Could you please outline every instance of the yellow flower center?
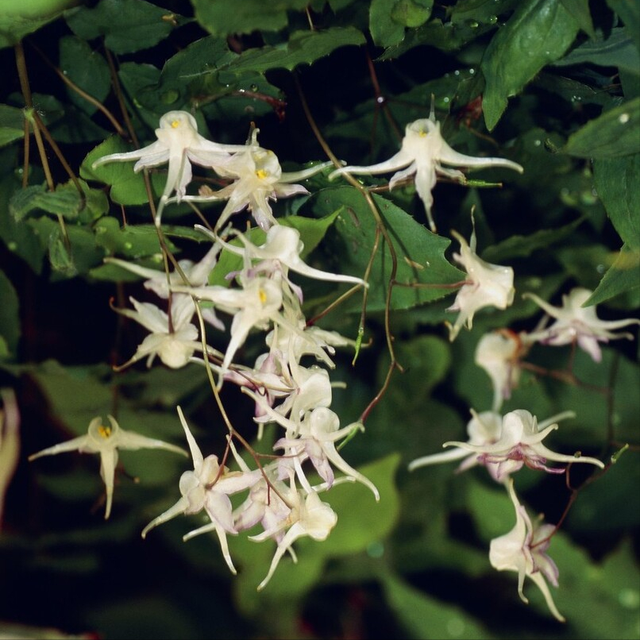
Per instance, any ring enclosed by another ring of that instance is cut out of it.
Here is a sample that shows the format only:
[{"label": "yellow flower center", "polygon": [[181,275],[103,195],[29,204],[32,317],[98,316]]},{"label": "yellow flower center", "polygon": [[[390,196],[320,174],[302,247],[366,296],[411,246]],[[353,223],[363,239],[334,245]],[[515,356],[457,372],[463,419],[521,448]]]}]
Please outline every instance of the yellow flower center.
[{"label": "yellow flower center", "polygon": [[260,288],[258,291],[259,298],[262,305],[266,304],[267,300],[267,295],[264,289]]},{"label": "yellow flower center", "polygon": [[428,135],[428,132],[427,132],[423,130],[419,131],[419,137],[424,137]]},{"label": "yellow flower center", "polygon": [[176,120],[171,121],[170,126],[175,129],[178,128],[181,124],[181,122],[179,120],[175,119]]},{"label": "yellow flower center", "polygon": [[260,169],[256,171],[256,175],[259,179],[263,179],[267,178],[269,174],[268,173],[267,171],[263,169]]},{"label": "yellow flower center", "polygon": [[101,426],[98,428],[98,432],[100,436],[106,439],[110,437],[112,433],[112,428],[107,426]]}]

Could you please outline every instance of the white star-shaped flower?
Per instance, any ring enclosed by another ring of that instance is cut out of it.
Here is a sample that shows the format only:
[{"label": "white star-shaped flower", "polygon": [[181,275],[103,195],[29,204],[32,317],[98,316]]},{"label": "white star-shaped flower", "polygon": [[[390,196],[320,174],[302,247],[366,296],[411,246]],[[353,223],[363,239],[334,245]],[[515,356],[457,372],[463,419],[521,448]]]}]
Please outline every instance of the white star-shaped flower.
[{"label": "white star-shaped flower", "polygon": [[460,288],[454,302],[446,311],[458,311],[459,313],[454,325],[450,327],[450,333],[449,337],[452,342],[455,338],[464,324],[471,330],[475,312],[486,306],[493,306],[499,309],[505,309],[512,304],[515,292],[514,283],[514,273],[512,268],[488,263],[478,257],[476,253],[475,232],[471,238],[471,247],[463,237],[453,230],[452,235],[460,242],[460,254],[455,253],[452,257],[464,267],[467,273],[467,282]]},{"label": "white star-shaped flower", "polygon": [[133,171],[138,172],[143,169],[157,166],[168,162],[168,173],[159,208],[156,217],[156,223],[159,224],[163,206],[174,191],[178,203],[185,195],[187,186],[192,178],[191,163],[218,170],[230,161],[231,154],[244,150],[244,145],[228,145],[211,142],[199,134],[196,120],[190,113],[183,111],[171,111],[160,117],[159,128],[154,131],[158,139],[147,147],[129,152],[112,154],[102,157],[93,163],[92,168],[114,161],[137,161]]},{"label": "white star-shaped flower", "polygon": [[640,324],[640,319],[630,318],[614,321],[605,321],[597,318],[596,306],[582,307],[593,292],[585,288],[573,288],[568,295],[563,295],[562,307],[558,308],[551,305],[532,293],[524,293],[523,297],[532,299],[538,305],[550,316],[557,319],[552,325],[545,329],[529,334],[526,339],[530,342],[537,341],[547,345],[560,346],[577,342],[578,346],[588,353],[595,362],[600,362],[602,357],[601,349],[598,343],[621,338],[634,339],[630,333],[614,333],[610,330],[618,329],[633,324]]},{"label": "white star-shaped flower", "polygon": [[110,426],[103,425],[102,417],[96,417],[90,422],[87,434],[45,449],[29,457],[30,461],[48,455],[53,455],[76,450],[82,453],[100,453],[101,462],[100,473],[106,488],[106,502],[105,519],[108,519],[111,511],[114,483],[115,470],[118,459],[118,449],[133,450],[144,448],[164,449],[186,455],[186,451],[179,447],[165,442],[122,429],[113,416],[109,415]]},{"label": "white star-shaped flower", "polygon": [[526,510],[520,503],[515,493],[512,478],[507,483],[509,494],[516,511],[516,524],[510,532],[491,541],[489,557],[492,566],[499,571],[513,571],[518,573],[518,593],[523,602],[528,604],[528,600],[524,595],[523,590],[525,578],[529,577],[540,589],[551,612],[560,622],[565,622],[565,618],[558,611],[553,600],[546,579],[557,588],[559,572],[556,565],[546,552],[550,544],[550,539],[555,529],[554,525],[533,523]]},{"label": "white star-shaped flower", "polygon": [[522,174],[523,168],[519,164],[502,158],[482,158],[467,156],[452,149],[444,139],[440,131],[440,123],[435,120],[433,108],[429,118],[419,119],[407,125],[401,148],[399,152],[386,161],[368,166],[345,166],[330,174],[330,179],[341,174],[377,174],[396,171],[389,182],[389,188],[393,189],[398,182],[414,175],[416,190],[424,205],[431,230],[435,233],[436,229],[432,214],[433,198],[432,191],[436,184],[437,176],[444,176],[464,184],[467,180],[461,171],[442,166],[447,165],[455,167],[502,167],[512,169]]}]

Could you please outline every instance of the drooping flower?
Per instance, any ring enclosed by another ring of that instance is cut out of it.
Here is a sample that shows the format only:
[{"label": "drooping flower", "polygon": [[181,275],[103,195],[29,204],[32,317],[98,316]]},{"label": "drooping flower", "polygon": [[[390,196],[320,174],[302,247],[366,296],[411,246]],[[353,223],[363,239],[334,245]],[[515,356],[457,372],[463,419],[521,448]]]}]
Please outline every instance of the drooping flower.
[{"label": "drooping flower", "polygon": [[[272,538],[279,539],[278,545],[267,575],[257,588],[259,592],[268,584],[285,552],[289,550],[295,541],[302,536],[307,536],[317,541],[324,541],[336,524],[338,517],[329,504],[321,501],[317,493],[313,491],[306,493],[300,490],[295,490],[292,481],[291,488],[286,498],[291,502],[292,506],[287,517],[262,533],[248,538],[254,541],[259,542]],[[282,537],[281,534],[286,528],[286,532]]]},{"label": "drooping flower", "polygon": [[565,468],[552,468],[545,465],[549,461],[565,463],[588,463],[604,469],[604,464],[599,460],[588,456],[559,454],[547,448],[542,442],[550,433],[558,428],[557,420],[574,416],[573,412],[565,412],[552,417],[538,425],[536,417],[526,410],[517,410],[508,413],[503,417],[499,435],[494,441],[480,444],[469,442],[450,441],[443,444],[444,447],[456,447],[476,454],[478,462],[486,465],[494,477],[500,481],[525,465],[530,468],[543,470],[550,473],[563,473]]},{"label": "drooping flower", "polygon": [[233,154],[243,150],[245,145],[228,145],[211,142],[199,134],[196,120],[190,113],[183,111],[171,111],[160,117],[159,128],[154,131],[158,139],[147,147],[129,152],[106,155],[93,163],[92,168],[114,161],[137,161],[133,171],[138,172],[145,168],[154,167],[168,162],[168,174],[155,222],[159,225],[162,208],[171,194],[175,191],[175,197],[178,202],[185,196],[186,188],[192,177],[191,163],[219,170],[228,163]]},{"label": "drooping flower", "polygon": [[257,142],[258,129],[254,129],[246,146],[226,164],[215,169],[220,176],[233,179],[231,184],[218,191],[201,190],[201,196],[190,196],[186,199],[195,202],[203,202],[226,199],[227,203],[216,224],[216,229],[221,229],[232,214],[236,213],[248,208],[259,227],[266,230],[276,223],[269,201],[310,193],[305,187],[299,184],[292,184],[310,177],[322,171],[330,162],[321,163],[305,170],[289,173],[283,172],[275,153],[259,146]]},{"label": "drooping flower", "polygon": [[475,251],[476,247],[475,232],[471,236],[471,245],[467,244],[466,240],[456,232],[452,230],[452,234],[460,242],[460,254],[455,253],[452,257],[467,270],[467,281],[458,292],[453,305],[446,310],[460,312],[454,325],[450,327],[449,339],[453,341],[464,324],[471,330],[475,312],[486,306],[493,306],[499,309],[505,309],[512,304],[515,292],[513,284],[514,278],[513,268],[488,263],[478,257]]},{"label": "drooping flower", "polygon": [[358,277],[336,274],[320,270],[307,265],[300,256],[304,248],[299,231],[293,228],[282,225],[275,225],[268,229],[264,244],[258,246],[252,243],[246,236],[239,232],[235,232],[245,247],[238,247],[224,241],[219,240],[223,247],[230,252],[243,257],[249,263],[247,267],[252,266],[254,261],[261,261],[253,267],[257,272],[273,272],[274,268],[279,268],[287,279],[289,270],[293,271],[309,278],[334,282],[342,282],[367,286],[364,280]]},{"label": "drooping flower", "polygon": [[507,481],[508,492],[516,510],[516,524],[510,532],[491,541],[489,557],[492,566],[499,571],[513,571],[518,573],[518,593],[523,602],[528,603],[523,591],[525,578],[529,577],[540,589],[551,612],[560,622],[565,622],[565,618],[557,610],[546,581],[557,587],[559,574],[556,563],[546,554],[555,526],[548,524],[533,523],[526,510],[520,503],[515,493],[512,478]]},{"label": "drooping flower", "polygon": [[520,359],[522,352],[522,342],[518,334],[512,331],[504,329],[485,334],[478,342],[475,353],[475,363],[486,371],[491,379],[494,392],[492,411],[499,411],[503,401],[511,396],[511,390],[517,386],[520,375]]},{"label": "drooping flower", "polygon": [[236,573],[227,545],[226,534],[237,534],[233,521],[233,510],[229,495],[245,490],[257,482],[260,477],[259,472],[233,472],[219,465],[217,456],[211,454],[205,458],[190,430],[179,405],[177,410],[186,436],[193,462],[193,471],[187,471],[182,474],[179,483],[181,497],[173,506],[150,522],[141,533],[143,539],[151,529],[179,515],[193,515],[205,510],[212,522],[191,532],[184,536],[184,541],[208,531],[215,531],[218,537],[223,556],[232,573]]},{"label": "drooping flower", "polygon": [[166,366],[176,369],[183,367],[189,362],[195,351],[202,349],[202,345],[198,338],[198,330],[191,322],[194,311],[193,302],[190,296],[176,296],[171,300],[170,315],[152,303],[140,302],[132,297],[129,298],[136,311],[124,308],[115,311],[143,325],[150,333],[138,347],[133,357],[118,369],[124,368],[146,357],[148,367],[157,355]]},{"label": "drooping flower", "polygon": [[467,181],[462,171],[442,166],[485,168],[483,167],[505,167],[522,173],[523,169],[519,164],[502,158],[480,158],[463,155],[450,147],[440,133],[440,123],[435,120],[435,115],[432,108],[429,118],[419,119],[407,125],[401,148],[399,152],[386,161],[369,166],[345,166],[332,173],[330,179],[341,174],[377,174],[396,171],[389,181],[389,188],[393,189],[397,183],[415,174],[415,182],[416,190],[424,206],[431,230],[436,231],[432,213],[433,199],[432,191],[436,184],[437,176],[445,176],[463,184]]},{"label": "drooping flower", "polygon": [[[494,411],[487,411],[479,414],[472,410],[472,418],[467,425],[467,431],[469,438],[468,443],[479,446],[485,446],[493,444],[499,440],[502,428],[502,416]],[[464,459],[456,471],[461,472],[481,463],[477,453],[471,453],[465,448],[457,447],[447,451],[420,457],[412,461],[408,467],[409,471],[425,466]],[[490,470],[491,465],[486,465]]]},{"label": "drooping flower", "polygon": [[557,320],[547,328],[528,334],[527,338],[529,342],[540,342],[544,344],[555,346],[561,346],[577,342],[578,346],[588,353],[595,362],[600,362],[602,357],[599,341],[606,343],[610,340],[623,338],[632,339],[631,333],[614,333],[610,330],[618,329],[633,324],[640,324],[640,320],[633,318],[614,321],[605,321],[597,318],[596,306],[582,307],[593,292],[585,288],[574,288],[567,295],[563,295],[562,307],[558,308],[551,305],[532,293],[524,293],[523,297],[532,299],[538,305],[550,316]]},{"label": "drooping flower", "polygon": [[248,278],[241,275],[240,280],[243,288],[232,288],[216,285],[200,287],[174,287],[173,290],[180,293],[188,293],[204,300],[211,300],[217,309],[234,315],[231,326],[231,338],[227,347],[221,369],[222,375],[226,373],[236,352],[244,343],[249,333],[252,328],[267,328],[270,322],[284,322],[279,312],[282,305],[282,290],[280,285],[274,280],[261,277]]},{"label": "drooping flower", "polygon": [[111,426],[104,426],[101,417],[96,417],[90,422],[87,434],[53,446],[29,456],[30,461],[48,455],[56,455],[63,452],[76,451],[83,453],[100,453],[101,462],[100,473],[106,488],[106,502],[105,519],[109,518],[111,510],[114,485],[115,470],[118,459],[118,450],[137,450],[143,448],[163,449],[187,456],[187,452],[180,447],[155,439],[122,429],[113,416],[109,415],[108,418]]}]

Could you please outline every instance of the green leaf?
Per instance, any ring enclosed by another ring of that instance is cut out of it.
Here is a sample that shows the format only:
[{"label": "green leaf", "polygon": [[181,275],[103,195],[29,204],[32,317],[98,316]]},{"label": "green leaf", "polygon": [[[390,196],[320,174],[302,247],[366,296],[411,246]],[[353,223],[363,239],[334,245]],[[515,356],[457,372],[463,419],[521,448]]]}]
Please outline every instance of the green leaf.
[{"label": "green leaf", "polygon": [[78,4],[79,0],[29,0],[25,2],[15,2],[11,0],[0,0],[0,48],[8,47],[14,45],[27,35],[37,30],[58,17],[68,7]]},{"label": "green leaf", "polygon": [[415,639],[431,638],[482,639],[489,640],[494,637],[478,622],[461,608],[436,599],[413,587],[396,576],[389,571],[380,572],[379,577],[388,603],[407,632],[406,638]]},{"label": "green leaf", "polygon": [[17,350],[20,334],[19,301],[18,296],[11,282],[4,272],[0,270],[0,299],[2,302],[0,305],[0,337],[3,346],[0,355],[3,359],[7,357],[15,358],[17,354]]},{"label": "green leaf", "polygon": [[[382,459],[359,467],[358,471],[374,483],[380,493],[380,502],[376,503],[371,490],[360,483],[348,483],[336,485],[326,499],[338,515],[338,523],[327,539],[317,551],[325,557],[339,557],[363,552],[373,544],[380,542],[391,532],[398,518],[400,507],[399,495],[396,486],[395,477],[400,461],[399,454],[391,454]],[[340,455],[348,461],[349,444],[340,450]],[[356,437],[365,439],[371,437],[366,432]]]},{"label": "green leaf", "polygon": [[419,27],[425,23],[431,15],[433,4],[433,0],[397,0],[392,8],[390,16],[392,20],[406,27],[413,28]]},{"label": "green leaf", "polygon": [[612,66],[637,76],[640,72],[640,53],[629,36],[625,34],[623,28],[614,28],[607,39],[590,40],[575,48],[565,57],[553,63],[554,68],[589,63],[607,67]]},{"label": "green leaf", "polygon": [[596,159],[623,156],[640,152],[640,98],[636,98],[609,110],[599,117],[591,121],[570,136],[566,144],[560,151],[571,156]]},{"label": "green leaf", "polygon": [[246,0],[234,3],[217,0],[192,0],[198,22],[213,35],[225,37],[235,34],[248,34],[258,30],[263,31],[277,31],[287,26],[288,22],[287,11],[302,11],[308,6],[308,0],[275,0],[267,4],[262,0]]},{"label": "green leaf", "polygon": [[[450,241],[432,233],[397,206],[381,196],[373,195],[373,199],[389,233],[397,256],[397,267],[396,280],[409,286],[395,286],[390,304],[392,309],[405,309],[440,298],[449,293],[450,289],[439,286],[463,280],[465,275],[449,263],[443,255]],[[375,243],[376,225],[373,215],[362,194],[354,187],[347,186],[325,189],[316,194],[305,206],[313,204],[315,215],[324,215],[341,210],[333,226],[336,235],[332,250],[339,261],[341,273],[363,277]],[[386,295],[392,271],[392,255],[386,243],[382,242],[375,256],[370,276],[367,306],[368,311],[382,311],[385,307]],[[361,310],[361,296],[357,295],[352,297],[341,306],[342,311],[355,312]],[[433,285],[425,287],[412,287],[413,284]]]},{"label": "green leaf", "polygon": [[617,13],[624,23],[628,35],[633,39],[638,50],[640,50],[640,5],[634,0],[607,0],[607,3],[611,9]]},{"label": "green leaf", "polygon": [[595,39],[596,36],[589,6],[589,0],[561,0],[564,7],[572,16],[576,21],[580,27],[590,38]]},{"label": "green leaf", "polygon": [[370,5],[369,22],[369,27],[374,43],[379,46],[386,47],[397,44],[404,38],[405,31],[405,27],[391,18],[391,13],[397,0],[372,0]]},{"label": "green leaf", "polygon": [[578,23],[564,7],[560,0],[523,0],[519,5],[505,26],[496,33],[485,51],[481,65],[486,81],[486,87],[483,100],[483,107],[486,125],[489,130],[493,129],[507,106],[508,98],[519,94],[529,81],[546,65],[560,58],[573,42],[578,30]]},{"label": "green leaf", "polygon": [[600,283],[589,299],[587,300],[587,304],[598,304],[626,292],[634,291],[640,287],[640,251],[637,247],[633,249],[625,244],[620,251],[613,264],[603,277]]},{"label": "green leaf", "polygon": [[0,104],[0,148],[24,136],[24,116],[22,110],[4,104]]},{"label": "green leaf", "polygon": [[143,0],[102,0],[92,8],[84,6],[66,12],[65,17],[70,28],[78,37],[87,40],[104,36],[106,46],[117,54],[131,53],[154,46],[162,40],[172,31],[174,22],[180,17],[169,11]]},{"label": "green leaf", "polygon": [[349,45],[361,45],[365,43],[365,38],[359,30],[353,27],[336,27],[323,31],[298,31],[291,34],[289,41],[283,44],[274,46],[266,46],[245,51],[226,67],[227,71],[235,72],[250,71],[263,72],[272,69],[282,68],[290,70],[301,64],[311,64],[317,60],[329,54],[337,48]]},{"label": "green leaf", "polygon": [[[82,90],[100,103],[104,102],[111,89],[111,77],[107,63],[101,55],[90,47],[86,41],[74,36],[66,36],[60,39],[60,67],[63,74]],[[67,91],[70,101],[85,113],[91,115],[97,110],[96,106],[81,96],[76,91],[69,87]]]},{"label": "green leaf", "polygon": [[[91,167],[92,163],[104,156],[114,153],[120,153],[132,150],[119,138],[111,137],[93,149],[85,158],[80,169],[80,174],[84,179],[99,181],[111,186],[110,197],[114,202],[124,205],[148,205],[148,197],[143,175],[134,173],[132,162],[124,162],[118,161],[102,165],[94,169]],[[164,174],[152,172],[151,177],[152,190],[156,199],[163,192],[166,179]]]},{"label": "green leaf", "polygon": [[623,241],[629,248],[636,249],[640,248],[640,213],[638,206],[640,199],[640,153],[621,157],[607,158],[598,158],[593,164],[595,188],[602,202],[613,225]]},{"label": "green leaf", "polygon": [[513,235],[501,242],[486,249],[481,253],[482,259],[492,263],[499,263],[521,257],[527,257],[536,251],[544,249],[571,236],[584,220],[582,217],[568,224],[556,229],[541,229],[528,236],[517,235]]},{"label": "green leaf", "polygon": [[48,191],[44,185],[35,185],[16,192],[11,200],[9,205],[11,213],[16,221],[21,221],[30,213],[35,210],[41,210],[55,215],[59,215],[69,220],[74,220],[78,217],[83,201],[80,195],[73,185],[71,189],[62,185],[54,191]]},{"label": "green leaf", "polygon": [[[119,221],[115,217],[105,216],[99,220],[94,229],[96,236],[95,240],[97,245],[104,248],[108,255],[118,255],[134,259],[149,256],[161,253],[161,248],[156,227],[152,224],[140,225],[131,225],[121,228]],[[178,250],[166,237],[165,242],[169,251],[174,252]]]}]

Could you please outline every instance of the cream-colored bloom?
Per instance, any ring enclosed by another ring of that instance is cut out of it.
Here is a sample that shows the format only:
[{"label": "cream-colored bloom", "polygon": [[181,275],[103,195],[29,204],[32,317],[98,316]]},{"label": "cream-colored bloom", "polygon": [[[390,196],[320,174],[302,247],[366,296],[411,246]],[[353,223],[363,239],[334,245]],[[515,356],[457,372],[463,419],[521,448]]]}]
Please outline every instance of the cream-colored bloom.
[{"label": "cream-colored bloom", "polygon": [[563,295],[562,307],[558,308],[551,305],[532,293],[524,293],[523,297],[530,298],[537,304],[550,316],[557,320],[547,328],[532,333],[527,336],[527,342],[540,342],[547,345],[560,346],[575,343],[590,355],[595,362],[600,362],[602,357],[599,341],[606,343],[610,340],[623,338],[634,339],[631,333],[612,333],[612,330],[635,324],[640,324],[640,320],[633,318],[614,321],[606,321],[598,319],[595,306],[582,307],[593,292],[585,288],[573,288],[568,295]]},{"label": "cream-colored bloom", "polygon": [[171,194],[175,192],[175,197],[178,202],[185,196],[187,186],[192,178],[191,163],[219,170],[230,160],[232,154],[243,150],[245,145],[227,145],[211,142],[199,134],[196,120],[190,113],[183,111],[171,111],[160,117],[159,128],[154,131],[158,139],[149,146],[131,152],[111,154],[98,159],[92,166],[94,168],[113,161],[137,161],[133,171],[138,172],[143,169],[157,166],[168,162],[168,174],[156,220],[158,224],[162,209]]},{"label": "cream-colored bloom", "polygon": [[294,490],[292,481],[292,487],[286,497],[291,504],[290,512],[286,518],[260,534],[250,537],[252,541],[260,542],[270,538],[277,538],[286,529],[286,533],[280,539],[267,575],[258,587],[259,592],[268,584],[285,552],[289,550],[295,541],[302,536],[307,536],[317,541],[324,541],[337,523],[337,514],[333,511],[328,503],[322,502],[315,491],[306,494],[300,490]]},{"label": "cream-colored bloom", "polygon": [[[565,468],[552,468],[545,465],[549,461],[565,463],[590,463],[602,469],[605,465],[599,460],[588,456],[559,454],[547,448],[542,442],[550,433],[558,428],[557,420],[574,416],[573,412],[565,412],[548,419],[538,425],[536,417],[526,410],[517,410],[508,413],[503,417],[499,436],[492,441],[480,444],[469,442],[450,441],[443,444],[444,447],[455,447],[476,454],[478,462],[487,466],[497,480],[502,480],[525,465],[530,468],[543,470],[550,473],[563,473]],[[495,464],[495,469],[489,468]]]},{"label": "cream-colored bloom", "polygon": [[435,232],[436,228],[432,214],[433,198],[432,191],[436,184],[437,176],[445,176],[463,184],[467,181],[462,171],[442,166],[485,168],[483,167],[502,167],[512,169],[522,174],[523,169],[519,164],[502,158],[480,158],[463,155],[450,147],[440,133],[440,123],[435,120],[433,109],[428,119],[419,119],[407,125],[401,148],[399,152],[386,161],[369,166],[347,166],[339,169],[331,174],[330,179],[341,174],[376,174],[396,171],[388,183],[391,190],[400,181],[415,175],[416,190],[424,205],[431,230]]},{"label": "cream-colored bloom", "polygon": [[227,251],[243,257],[246,263],[245,268],[255,267],[256,271],[272,272],[275,268],[279,268],[288,279],[289,269],[309,278],[333,282],[342,282],[366,286],[365,280],[352,276],[342,275],[324,271],[311,267],[304,262],[300,256],[304,248],[299,231],[293,228],[277,224],[268,229],[264,244],[258,246],[254,244],[240,232],[235,232],[245,247],[238,247],[224,241],[218,240]]},{"label": "cream-colored bloom", "polygon": [[228,548],[226,534],[236,534],[233,519],[233,511],[229,495],[245,490],[257,482],[260,477],[259,472],[233,472],[219,465],[217,456],[211,454],[205,458],[190,430],[179,405],[177,411],[186,436],[193,462],[193,471],[187,471],[182,474],[179,483],[181,497],[173,506],[150,522],[141,533],[143,539],[151,529],[179,515],[193,515],[205,510],[212,522],[191,532],[184,536],[184,541],[206,532],[215,531],[218,537],[223,555],[228,566],[232,573],[236,573]]},{"label": "cream-colored bloom", "polygon": [[492,566],[499,571],[513,571],[518,573],[518,593],[523,602],[528,603],[528,599],[524,595],[523,590],[525,578],[529,577],[540,589],[551,612],[560,622],[565,622],[565,618],[557,610],[546,581],[557,587],[559,571],[556,565],[546,552],[555,529],[553,525],[536,523],[532,522],[525,508],[520,503],[515,493],[512,479],[508,480],[507,487],[516,511],[516,525],[510,532],[491,541],[489,555]]},{"label": "cream-colored bloom", "polygon": [[166,366],[176,369],[188,364],[195,351],[202,349],[202,345],[198,338],[198,330],[191,322],[194,311],[193,300],[188,296],[176,296],[171,300],[170,315],[152,303],[140,302],[132,297],[129,298],[136,311],[124,308],[115,311],[143,325],[150,333],[138,347],[133,357],[119,368],[123,368],[132,364],[143,358],[147,358],[147,367],[151,365],[157,355]]},{"label": "cream-colored bloom", "polygon": [[259,146],[257,142],[258,129],[254,129],[249,140],[241,152],[236,154],[226,165],[215,169],[220,176],[233,179],[232,183],[220,190],[186,198],[194,202],[205,202],[215,200],[228,200],[216,225],[216,229],[221,229],[232,214],[236,213],[248,208],[259,227],[266,230],[276,223],[269,201],[310,193],[305,187],[299,184],[292,184],[310,177],[322,171],[330,162],[321,163],[305,170],[288,173],[282,171],[279,161],[275,153]]},{"label": "cream-colored bloom", "polygon": [[452,257],[464,267],[467,273],[467,281],[459,290],[454,302],[446,311],[458,311],[459,313],[454,325],[450,327],[450,341],[454,340],[464,324],[471,330],[475,312],[486,306],[493,306],[499,309],[505,309],[512,304],[515,292],[514,283],[514,273],[512,268],[488,263],[479,258],[476,253],[475,232],[471,238],[471,246],[458,232],[452,231],[452,235],[460,242],[460,254],[455,253]]},{"label": "cream-colored bloom", "polygon": [[499,330],[485,334],[478,342],[475,353],[475,363],[484,369],[491,379],[494,392],[492,411],[499,411],[504,400],[511,396],[511,390],[516,387],[520,376],[520,357],[522,350],[522,344],[519,335],[509,330]]},{"label": "cream-colored bloom", "polygon": [[110,426],[105,426],[101,417],[96,417],[90,422],[87,434],[45,449],[28,457],[30,461],[48,455],[56,455],[63,452],[78,451],[82,453],[100,453],[101,462],[100,473],[106,488],[106,502],[105,519],[108,519],[111,511],[114,483],[115,470],[118,459],[118,449],[137,450],[143,448],[163,449],[187,455],[186,451],[179,447],[165,442],[122,429],[113,416],[108,415]]}]

